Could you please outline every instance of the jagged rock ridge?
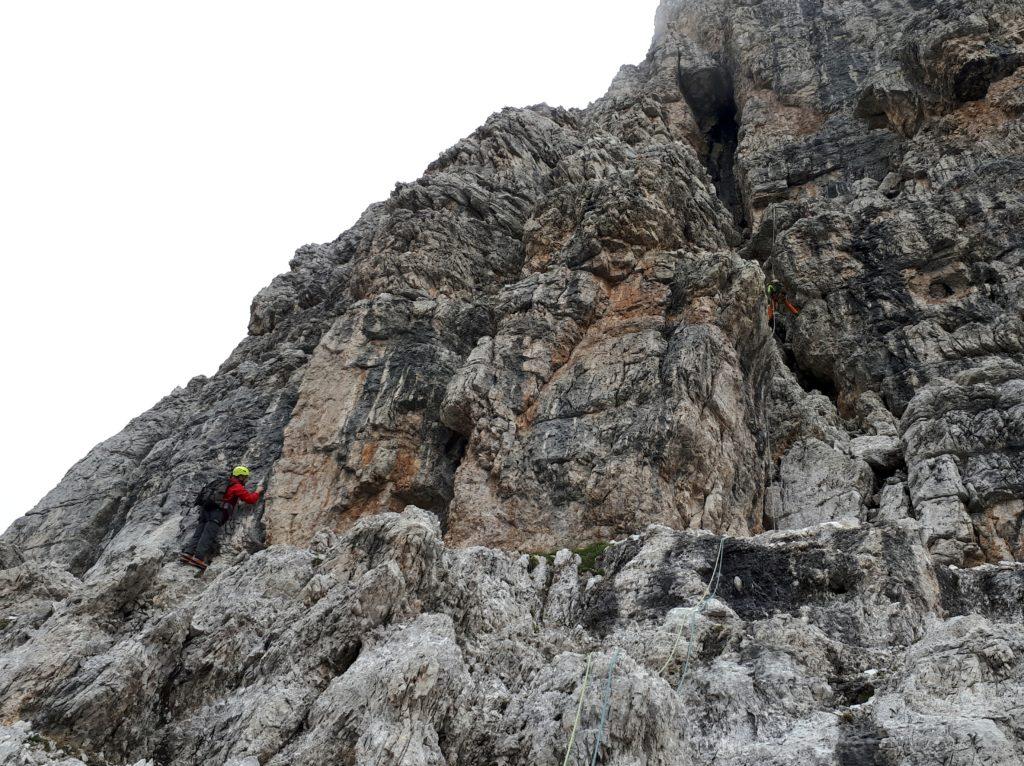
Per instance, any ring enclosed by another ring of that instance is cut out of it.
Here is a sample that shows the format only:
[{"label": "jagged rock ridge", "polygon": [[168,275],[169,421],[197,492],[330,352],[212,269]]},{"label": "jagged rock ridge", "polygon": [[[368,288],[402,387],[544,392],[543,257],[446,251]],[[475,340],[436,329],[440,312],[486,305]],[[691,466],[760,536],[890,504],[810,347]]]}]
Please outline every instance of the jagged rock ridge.
[{"label": "jagged rock ridge", "polygon": [[[1018,763],[1024,757],[1019,634],[1024,475],[1024,8],[996,0],[856,2],[664,0],[647,60],[621,70],[605,97],[583,110],[504,109],[330,244],[306,247],[253,302],[249,334],[213,378],[193,380],[94,450],[0,540],[0,595],[7,619],[0,633],[0,684],[4,720],[25,719],[69,753],[159,763],[562,763],[589,654],[595,680],[614,670],[608,694],[597,680],[584,696],[573,763],[653,763]],[[240,517],[207,579],[194,580],[168,561],[199,483],[229,462],[245,462],[270,480],[266,506]],[[518,554],[615,539],[592,574],[567,551],[549,559]],[[799,311],[767,316],[767,280],[779,282]],[[720,587],[699,613],[692,612],[711,581],[719,536],[725,534]],[[10,758],[43,758],[19,727],[8,732]]]}]

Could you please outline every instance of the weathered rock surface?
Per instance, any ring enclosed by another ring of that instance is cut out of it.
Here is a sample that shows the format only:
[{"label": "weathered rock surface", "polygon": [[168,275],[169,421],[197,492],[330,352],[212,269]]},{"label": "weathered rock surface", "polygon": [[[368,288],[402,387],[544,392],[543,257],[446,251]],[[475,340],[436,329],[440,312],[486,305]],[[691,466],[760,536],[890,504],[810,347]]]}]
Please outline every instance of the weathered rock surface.
[{"label": "weathered rock surface", "polygon": [[[213,377],[191,380],[94,450],[0,540],[0,716],[0,763],[307,764],[555,764],[563,762],[582,699],[571,764],[1024,764],[1022,638],[1024,474],[1024,8],[1015,0],[825,0],[663,0],[646,61],[622,68],[605,96],[585,109],[506,109],[440,156],[417,182],[401,185],[331,244],[306,246],[252,304],[249,334]],[[269,483],[266,504],[236,516],[205,579],[167,562],[192,523],[191,500],[208,476],[243,461]],[[612,540],[592,573],[572,552],[526,555]],[[786,298],[769,319],[765,282],[778,282]]]},{"label": "weathered rock surface", "polygon": [[[1024,568],[1014,565],[954,571],[933,565],[916,523],[831,525],[748,538],[725,537],[717,588],[710,582],[721,539],[708,533],[676,532],[658,525],[609,547],[599,561],[601,574],[578,572],[578,558],[565,550],[552,560],[490,549],[446,547],[436,516],[413,508],[364,518],[341,537],[322,532],[308,549],[278,545],[256,554],[222,558],[201,581],[174,564],[150,558],[124,571],[96,572],[57,607],[46,623],[3,655],[0,673],[4,717],[30,717],[64,750],[100,753],[118,763],[149,756],[159,763],[241,763],[246,757],[267,764],[370,763],[561,763],[582,692],[583,704],[571,762],[586,763],[596,746],[604,763],[782,763],[812,753],[815,763],[841,763],[859,748],[877,754],[881,763],[934,763],[933,753],[958,753],[1005,764],[1021,756],[1024,639],[1020,638]],[[3,594],[14,606],[35,596],[11,585]],[[710,584],[714,595],[704,608],[694,609]]]}]

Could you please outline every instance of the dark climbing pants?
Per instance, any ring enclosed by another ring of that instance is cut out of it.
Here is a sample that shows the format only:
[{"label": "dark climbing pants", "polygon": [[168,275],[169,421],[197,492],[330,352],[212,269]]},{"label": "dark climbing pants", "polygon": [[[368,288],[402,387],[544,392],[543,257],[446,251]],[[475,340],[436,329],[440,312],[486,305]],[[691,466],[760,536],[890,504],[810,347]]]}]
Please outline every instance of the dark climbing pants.
[{"label": "dark climbing pants", "polygon": [[216,541],[222,527],[223,513],[221,509],[212,510],[201,509],[198,524],[192,538],[184,549],[184,553],[195,556],[206,561]]}]

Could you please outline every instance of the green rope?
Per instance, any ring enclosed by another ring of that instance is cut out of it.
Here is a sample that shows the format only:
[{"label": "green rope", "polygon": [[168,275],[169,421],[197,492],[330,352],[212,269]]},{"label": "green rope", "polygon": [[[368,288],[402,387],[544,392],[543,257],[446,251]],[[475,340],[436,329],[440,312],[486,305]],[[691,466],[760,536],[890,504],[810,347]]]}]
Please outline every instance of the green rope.
[{"label": "green rope", "polygon": [[621,650],[618,647],[613,655],[611,663],[609,667],[601,713],[599,721],[598,732],[597,738],[592,753],[592,757],[590,762],[590,766],[595,766],[604,735],[607,717],[609,711],[613,680],[613,673],[619,658]]},{"label": "green rope", "polygon": [[715,566],[706,591],[706,596],[694,610],[691,614],[690,627],[686,660],[677,687],[677,693],[681,693],[684,682],[688,674],[694,641],[695,626],[697,614],[703,611],[709,601],[716,596],[721,577],[721,566],[724,548],[724,535],[720,542]]},{"label": "green rope", "polygon": [[587,657],[585,673],[576,712],[575,719],[569,740],[568,745],[563,763],[563,766],[568,766],[569,761],[573,748],[575,737],[580,723],[584,698],[589,682],[592,655],[588,653]]},{"label": "green rope", "polygon": [[[719,547],[711,577],[704,591],[695,608],[697,610],[702,610],[711,593],[712,584],[715,583],[716,577],[719,573],[723,553],[725,536],[720,539]],[[675,640],[671,649],[668,657],[657,673],[661,676],[668,667],[674,657],[680,642],[683,630],[683,624],[681,621],[676,633]],[[697,612],[695,610],[691,615],[691,640],[692,642],[693,626]],[[715,589],[717,592],[717,584],[715,584]]]}]

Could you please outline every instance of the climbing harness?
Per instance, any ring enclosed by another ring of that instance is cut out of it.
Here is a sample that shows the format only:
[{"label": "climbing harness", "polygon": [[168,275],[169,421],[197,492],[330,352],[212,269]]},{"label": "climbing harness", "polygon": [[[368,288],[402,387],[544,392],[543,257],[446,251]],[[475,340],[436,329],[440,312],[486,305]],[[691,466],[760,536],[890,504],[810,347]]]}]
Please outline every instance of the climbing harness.
[{"label": "climbing harness", "polygon": [[606,723],[610,705],[610,701],[613,683],[613,674],[620,655],[621,649],[616,648],[609,667],[600,717],[597,736],[592,753],[590,766],[595,766],[604,735]]},{"label": "climbing harness", "polygon": [[569,761],[573,748],[574,742],[581,718],[583,702],[589,682],[592,655],[588,653],[583,683],[580,694],[574,722],[563,763],[563,766],[568,766]]}]

